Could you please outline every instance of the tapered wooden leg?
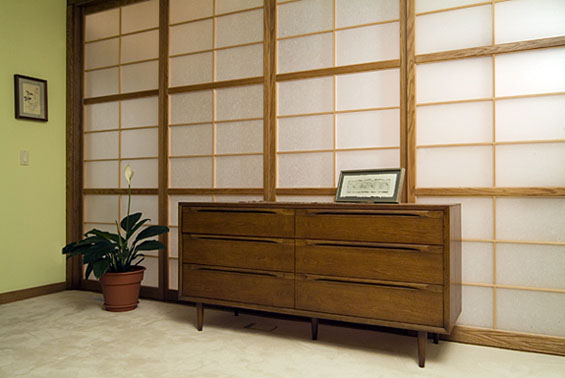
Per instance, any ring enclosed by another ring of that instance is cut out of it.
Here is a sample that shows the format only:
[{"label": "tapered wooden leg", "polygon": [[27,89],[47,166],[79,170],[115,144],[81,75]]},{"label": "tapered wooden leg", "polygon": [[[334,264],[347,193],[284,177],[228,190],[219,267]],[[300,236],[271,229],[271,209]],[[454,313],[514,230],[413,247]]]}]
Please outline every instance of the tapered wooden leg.
[{"label": "tapered wooden leg", "polygon": [[238,309],[234,309],[234,316],[239,316],[239,310]]},{"label": "tapered wooden leg", "polygon": [[312,339],[313,340],[317,340],[318,330],[318,324],[319,322],[318,318],[312,318],[311,321]]},{"label": "tapered wooden leg", "polygon": [[203,320],[204,310],[203,305],[202,303],[198,303],[196,304],[197,316],[197,329],[198,331],[202,331],[203,325]]},{"label": "tapered wooden leg", "polygon": [[426,350],[427,332],[423,331],[418,331],[418,349],[419,367],[423,368],[425,365],[425,356]]},{"label": "tapered wooden leg", "polygon": [[439,335],[438,333],[434,333],[433,336],[433,342],[434,344],[438,344],[439,342]]}]

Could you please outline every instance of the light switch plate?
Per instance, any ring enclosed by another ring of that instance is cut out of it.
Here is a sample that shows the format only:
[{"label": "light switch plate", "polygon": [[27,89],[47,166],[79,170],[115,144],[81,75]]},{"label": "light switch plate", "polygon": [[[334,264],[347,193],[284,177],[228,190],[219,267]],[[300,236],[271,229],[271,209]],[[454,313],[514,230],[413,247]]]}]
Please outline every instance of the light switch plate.
[{"label": "light switch plate", "polygon": [[23,166],[28,166],[30,162],[29,157],[29,151],[27,150],[21,150],[20,153],[20,165]]}]

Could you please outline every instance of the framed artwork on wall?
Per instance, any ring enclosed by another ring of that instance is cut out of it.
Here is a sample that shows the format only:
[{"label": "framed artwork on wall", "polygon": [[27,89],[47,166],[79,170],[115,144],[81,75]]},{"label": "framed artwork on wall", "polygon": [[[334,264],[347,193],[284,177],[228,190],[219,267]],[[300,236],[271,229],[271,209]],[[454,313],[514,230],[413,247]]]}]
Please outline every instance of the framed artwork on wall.
[{"label": "framed artwork on wall", "polygon": [[395,169],[383,169],[353,170],[341,171],[336,194],[336,202],[353,202],[398,203],[402,189],[404,178],[405,168],[397,168]]},{"label": "framed artwork on wall", "polygon": [[45,80],[15,74],[14,76],[15,96],[15,118],[46,122],[48,119],[47,86],[47,81]]}]

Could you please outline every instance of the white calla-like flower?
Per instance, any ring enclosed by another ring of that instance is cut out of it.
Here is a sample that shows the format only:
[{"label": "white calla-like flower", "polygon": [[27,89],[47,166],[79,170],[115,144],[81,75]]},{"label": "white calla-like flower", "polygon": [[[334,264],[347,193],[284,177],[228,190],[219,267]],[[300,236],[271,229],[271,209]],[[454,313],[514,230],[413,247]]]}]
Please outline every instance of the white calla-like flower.
[{"label": "white calla-like flower", "polygon": [[124,173],[126,180],[128,183],[128,185],[131,185],[131,180],[134,174],[134,172],[131,168],[129,164],[125,167]]}]

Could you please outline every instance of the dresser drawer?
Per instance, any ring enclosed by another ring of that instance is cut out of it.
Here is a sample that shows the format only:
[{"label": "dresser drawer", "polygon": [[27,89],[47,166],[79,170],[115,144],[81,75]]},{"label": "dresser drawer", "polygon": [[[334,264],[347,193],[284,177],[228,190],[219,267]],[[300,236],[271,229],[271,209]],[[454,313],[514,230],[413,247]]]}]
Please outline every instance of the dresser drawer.
[{"label": "dresser drawer", "polygon": [[442,286],[428,285],[414,285],[398,286],[364,281],[342,281],[333,279],[329,277],[302,275],[297,274],[296,283],[296,308],[301,309],[326,313],[360,317],[405,323],[412,323],[440,327],[443,321]]},{"label": "dresser drawer", "polygon": [[318,209],[296,209],[296,237],[307,239],[342,240],[414,244],[443,244],[443,213],[439,211],[415,210],[366,210]]},{"label": "dresser drawer", "polygon": [[196,233],[230,235],[237,235],[271,237],[293,237],[294,233],[294,209],[281,209],[233,207],[182,207],[182,212],[181,231],[185,233]]},{"label": "dresser drawer", "polygon": [[294,274],[285,273],[252,272],[240,270],[226,270],[221,268],[183,264],[182,291],[183,296],[217,299],[236,302],[291,308],[294,306]]},{"label": "dresser drawer", "polygon": [[443,285],[443,255],[441,246],[372,243],[368,242],[352,242],[309,240],[296,240],[296,272],[323,275],[406,282],[416,282]]},{"label": "dresser drawer", "polygon": [[230,236],[191,234],[182,234],[182,255],[183,263],[210,265],[289,272],[294,272],[294,239],[284,239]]}]

